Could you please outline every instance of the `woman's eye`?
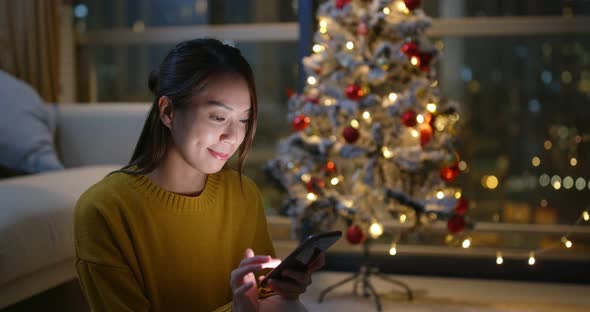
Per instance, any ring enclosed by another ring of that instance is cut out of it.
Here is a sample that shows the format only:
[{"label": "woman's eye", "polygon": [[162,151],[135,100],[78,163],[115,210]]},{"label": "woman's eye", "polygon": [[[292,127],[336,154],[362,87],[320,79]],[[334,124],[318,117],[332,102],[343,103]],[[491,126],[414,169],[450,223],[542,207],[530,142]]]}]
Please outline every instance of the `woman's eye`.
[{"label": "woman's eye", "polygon": [[239,121],[244,124],[248,124],[249,120],[250,119],[244,119]]},{"label": "woman's eye", "polygon": [[225,118],[213,115],[210,118],[215,121],[221,122],[225,120]]}]

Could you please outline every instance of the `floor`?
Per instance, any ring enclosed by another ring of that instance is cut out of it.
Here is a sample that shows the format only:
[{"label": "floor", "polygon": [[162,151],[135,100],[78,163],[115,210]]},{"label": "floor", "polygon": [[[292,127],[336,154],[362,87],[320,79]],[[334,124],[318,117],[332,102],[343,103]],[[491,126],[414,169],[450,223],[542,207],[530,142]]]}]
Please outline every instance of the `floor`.
[{"label": "floor", "polygon": [[[416,276],[395,276],[396,279],[407,284],[413,292],[414,300],[410,302],[401,288],[375,277],[370,279],[381,298],[382,311],[418,311],[422,312],[431,311],[484,311],[488,312],[505,311],[590,311],[590,285],[563,284],[464,279],[420,277]],[[343,285],[334,289],[326,295],[323,303],[316,302],[322,290],[351,275],[347,273],[321,272],[314,276],[312,285],[308,289],[307,293],[303,295],[302,300],[310,311],[377,311],[376,306],[372,298],[366,298],[352,295],[352,282]]]},{"label": "floor", "polygon": [[[370,279],[381,299],[382,311],[437,312],[458,311],[458,312],[543,311],[590,311],[590,284],[564,284],[447,278],[437,278],[417,276],[389,276],[407,284],[413,292],[414,300],[410,302],[401,288],[374,277]],[[352,282],[335,289],[327,294],[323,303],[316,302],[322,290],[350,276],[350,273],[330,272],[325,271],[314,274],[312,284],[301,298],[309,311],[341,311],[360,312],[377,311],[373,298],[352,295]],[[6,309],[1,310],[5,312],[42,311],[82,312],[88,310],[76,281],[72,281],[63,285]]]}]

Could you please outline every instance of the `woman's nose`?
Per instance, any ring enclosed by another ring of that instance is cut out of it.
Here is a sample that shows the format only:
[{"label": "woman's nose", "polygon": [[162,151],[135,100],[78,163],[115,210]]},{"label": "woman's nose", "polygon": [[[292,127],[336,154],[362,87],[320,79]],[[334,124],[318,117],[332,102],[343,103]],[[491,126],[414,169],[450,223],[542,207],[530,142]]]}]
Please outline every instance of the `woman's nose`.
[{"label": "woman's nose", "polygon": [[232,122],[226,127],[225,128],[220,138],[221,141],[229,144],[233,144],[236,142],[238,135],[238,125]]}]

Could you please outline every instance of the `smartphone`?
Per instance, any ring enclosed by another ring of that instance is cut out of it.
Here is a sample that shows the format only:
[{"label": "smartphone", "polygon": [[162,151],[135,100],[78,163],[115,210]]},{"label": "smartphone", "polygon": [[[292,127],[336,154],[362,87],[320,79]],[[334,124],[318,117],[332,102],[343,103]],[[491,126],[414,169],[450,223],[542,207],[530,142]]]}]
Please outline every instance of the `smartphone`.
[{"label": "smartphone", "polygon": [[304,272],[310,264],[318,257],[321,252],[324,252],[340,239],[342,235],[342,231],[332,231],[316,234],[310,236],[302,243],[277,266],[271,272],[267,274],[261,282],[261,284],[264,288],[269,279],[282,279],[282,271],[285,269],[296,271]]}]

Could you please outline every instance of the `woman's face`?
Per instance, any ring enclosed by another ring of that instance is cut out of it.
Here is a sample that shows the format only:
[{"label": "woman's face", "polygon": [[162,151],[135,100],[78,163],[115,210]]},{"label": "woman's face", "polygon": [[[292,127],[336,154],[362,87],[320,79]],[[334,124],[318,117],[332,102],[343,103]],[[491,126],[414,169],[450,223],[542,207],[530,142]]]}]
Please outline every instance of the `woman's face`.
[{"label": "woman's face", "polygon": [[171,130],[173,140],[180,154],[190,166],[205,174],[215,173],[222,169],[227,160],[236,152],[244,139],[249,121],[251,105],[249,88],[245,80],[237,75],[224,74],[211,77],[207,80],[204,90],[199,94],[194,96],[185,110],[175,113]]}]

